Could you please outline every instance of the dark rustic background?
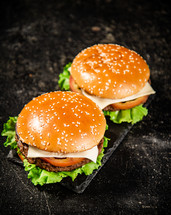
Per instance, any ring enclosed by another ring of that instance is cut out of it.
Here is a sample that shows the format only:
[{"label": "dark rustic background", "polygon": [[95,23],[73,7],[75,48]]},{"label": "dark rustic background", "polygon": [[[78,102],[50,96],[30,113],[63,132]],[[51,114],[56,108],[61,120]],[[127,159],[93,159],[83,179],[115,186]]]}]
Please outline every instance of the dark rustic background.
[{"label": "dark rustic background", "polygon": [[149,115],[142,121],[134,126],[105,165],[82,194],[77,194],[65,188],[59,184],[34,187],[26,175],[23,168],[8,161],[6,157],[10,149],[2,147],[5,138],[1,138],[0,155],[0,214],[44,214],[87,214],[169,214],[170,198],[170,157],[171,142],[170,133],[171,129],[170,100],[170,68],[171,54],[170,50],[171,40],[170,4],[163,1],[142,1],[134,0],[130,1],[118,0],[114,1],[110,0],[72,0],[58,1],[52,0],[48,1],[18,0],[9,0],[0,2],[0,111],[1,131],[3,123],[7,121],[8,117],[18,115],[24,105],[34,97],[49,91],[59,90],[57,83],[59,74],[63,69],[64,65],[72,61],[76,54],[86,47],[99,43],[116,43],[136,51],[145,58],[151,70],[151,77],[152,85],[157,94],[149,106]]}]

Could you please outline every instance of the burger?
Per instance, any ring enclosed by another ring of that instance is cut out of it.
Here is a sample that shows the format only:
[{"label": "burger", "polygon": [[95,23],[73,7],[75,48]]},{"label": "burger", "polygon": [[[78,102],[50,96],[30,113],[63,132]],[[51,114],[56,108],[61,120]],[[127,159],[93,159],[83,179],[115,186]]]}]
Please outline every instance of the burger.
[{"label": "burger", "polygon": [[102,111],[97,105],[88,98],[79,93],[58,91],[54,92],[46,93],[35,98],[25,105],[18,117],[11,117],[5,125],[1,136],[8,136],[5,146],[9,145],[13,148],[17,148],[17,152],[24,164],[26,171],[29,171],[28,176],[35,185],[40,184],[60,182],[65,177],[70,176],[74,180],[78,174],[84,173],[88,176],[90,174],[101,165],[101,160],[103,156],[103,147],[107,145],[107,139],[104,135],[106,127],[106,121]]},{"label": "burger", "polygon": [[151,86],[150,79],[150,70],[145,60],[138,54],[136,52],[122,46],[111,44],[99,44],[85,49],[78,54],[73,61],[72,64],[68,64],[64,69],[63,73],[59,74],[59,86],[63,89],[69,90],[80,93],[91,99],[93,101],[103,110],[105,115],[109,115],[111,120],[116,123],[129,122],[133,124],[138,121],[142,120],[143,116],[147,115],[147,109],[142,106],[147,100],[150,95],[155,93]]}]

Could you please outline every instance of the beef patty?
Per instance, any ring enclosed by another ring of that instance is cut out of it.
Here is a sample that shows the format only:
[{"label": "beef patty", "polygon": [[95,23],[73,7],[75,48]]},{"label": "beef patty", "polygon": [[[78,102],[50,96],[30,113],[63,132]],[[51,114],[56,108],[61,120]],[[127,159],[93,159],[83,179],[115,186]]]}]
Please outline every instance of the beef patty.
[{"label": "beef patty", "polygon": [[[42,169],[44,169],[51,172],[69,171],[76,169],[92,161],[86,158],[80,162],[74,165],[65,167],[55,166],[45,161],[40,158],[28,158],[27,156],[28,152],[28,148],[29,146],[25,143],[22,142],[19,137],[17,133],[16,131],[16,138],[17,144],[20,150],[20,151],[28,161],[29,163],[34,164]],[[104,138],[103,138],[98,145],[98,153],[99,155],[103,147]],[[64,159],[62,158],[57,158],[60,159]]]}]

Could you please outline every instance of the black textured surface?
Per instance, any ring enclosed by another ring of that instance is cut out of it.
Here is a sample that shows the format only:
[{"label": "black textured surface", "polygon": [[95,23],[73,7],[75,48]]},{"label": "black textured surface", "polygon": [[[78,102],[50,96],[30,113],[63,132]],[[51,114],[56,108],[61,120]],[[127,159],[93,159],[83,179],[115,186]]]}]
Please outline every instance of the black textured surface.
[{"label": "black textured surface", "polygon": [[[0,28],[1,32],[0,41],[0,114],[1,126],[11,116],[17,115],[26,103],[34,97],[49,91],[58,90],[57,84],[58,76],[64,65],[72,60],[78,52],[87,47],[99,43],[118,43],[136,51],[145,58],[150,67],[152,84],[157,93],[154,99],[149,106],[149,114],[142,122],[135,125],[133,127],[117,149],[82,194],[77,194],[58,184],[34,187],[28,179],[22,167],[13,164],[7,160],[8,148],[0,147],[0,214],[130,214],[169,214],[170,198],[170,151],[171,147],[170,128],[171,119],[170,110],[170,61],[171,57],[170,48],[171,35],[170,28],[170,5],[162,1],[118,1],[107,0],[69,1],[42,1],[13,0],[0,2]],[[1,146],[5,139],[1,138]]]}]

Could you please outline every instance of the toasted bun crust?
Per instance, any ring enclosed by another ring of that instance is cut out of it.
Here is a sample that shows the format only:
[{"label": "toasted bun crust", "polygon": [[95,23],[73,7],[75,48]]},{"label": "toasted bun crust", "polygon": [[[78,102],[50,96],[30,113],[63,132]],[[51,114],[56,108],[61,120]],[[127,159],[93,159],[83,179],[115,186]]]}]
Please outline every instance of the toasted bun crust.
[{"label": "toasted bun crust", "polygon": [[106,121],[104,116],[102,112],[96,104],[89,99],[82,95],[78,93],[70,92],[64,92],[59,91],[55,92],[47,93],[35,98],[26,105],[25,106],[19,115],[16,129],[21,141],[29,145],[34,146],[42,150],[50,151],[55,152],[68,153],[82,151],[90,149],[98,144],[104,135],[106,125]]},{"label": "toasted bun crust", "polygon": [[105,98],[119,99],[130,96],[135,94],[142,89],[145,85],[149,78],[150,74],[149,68],[145,60],[139,55],[135,52],[124,47],[118,45],[110,44],[101,44],[99,45],[95,45],[84,50],[79,53],[75,58],[71,66],[71,74],[78,86],[83,89],[90,94]]}]

